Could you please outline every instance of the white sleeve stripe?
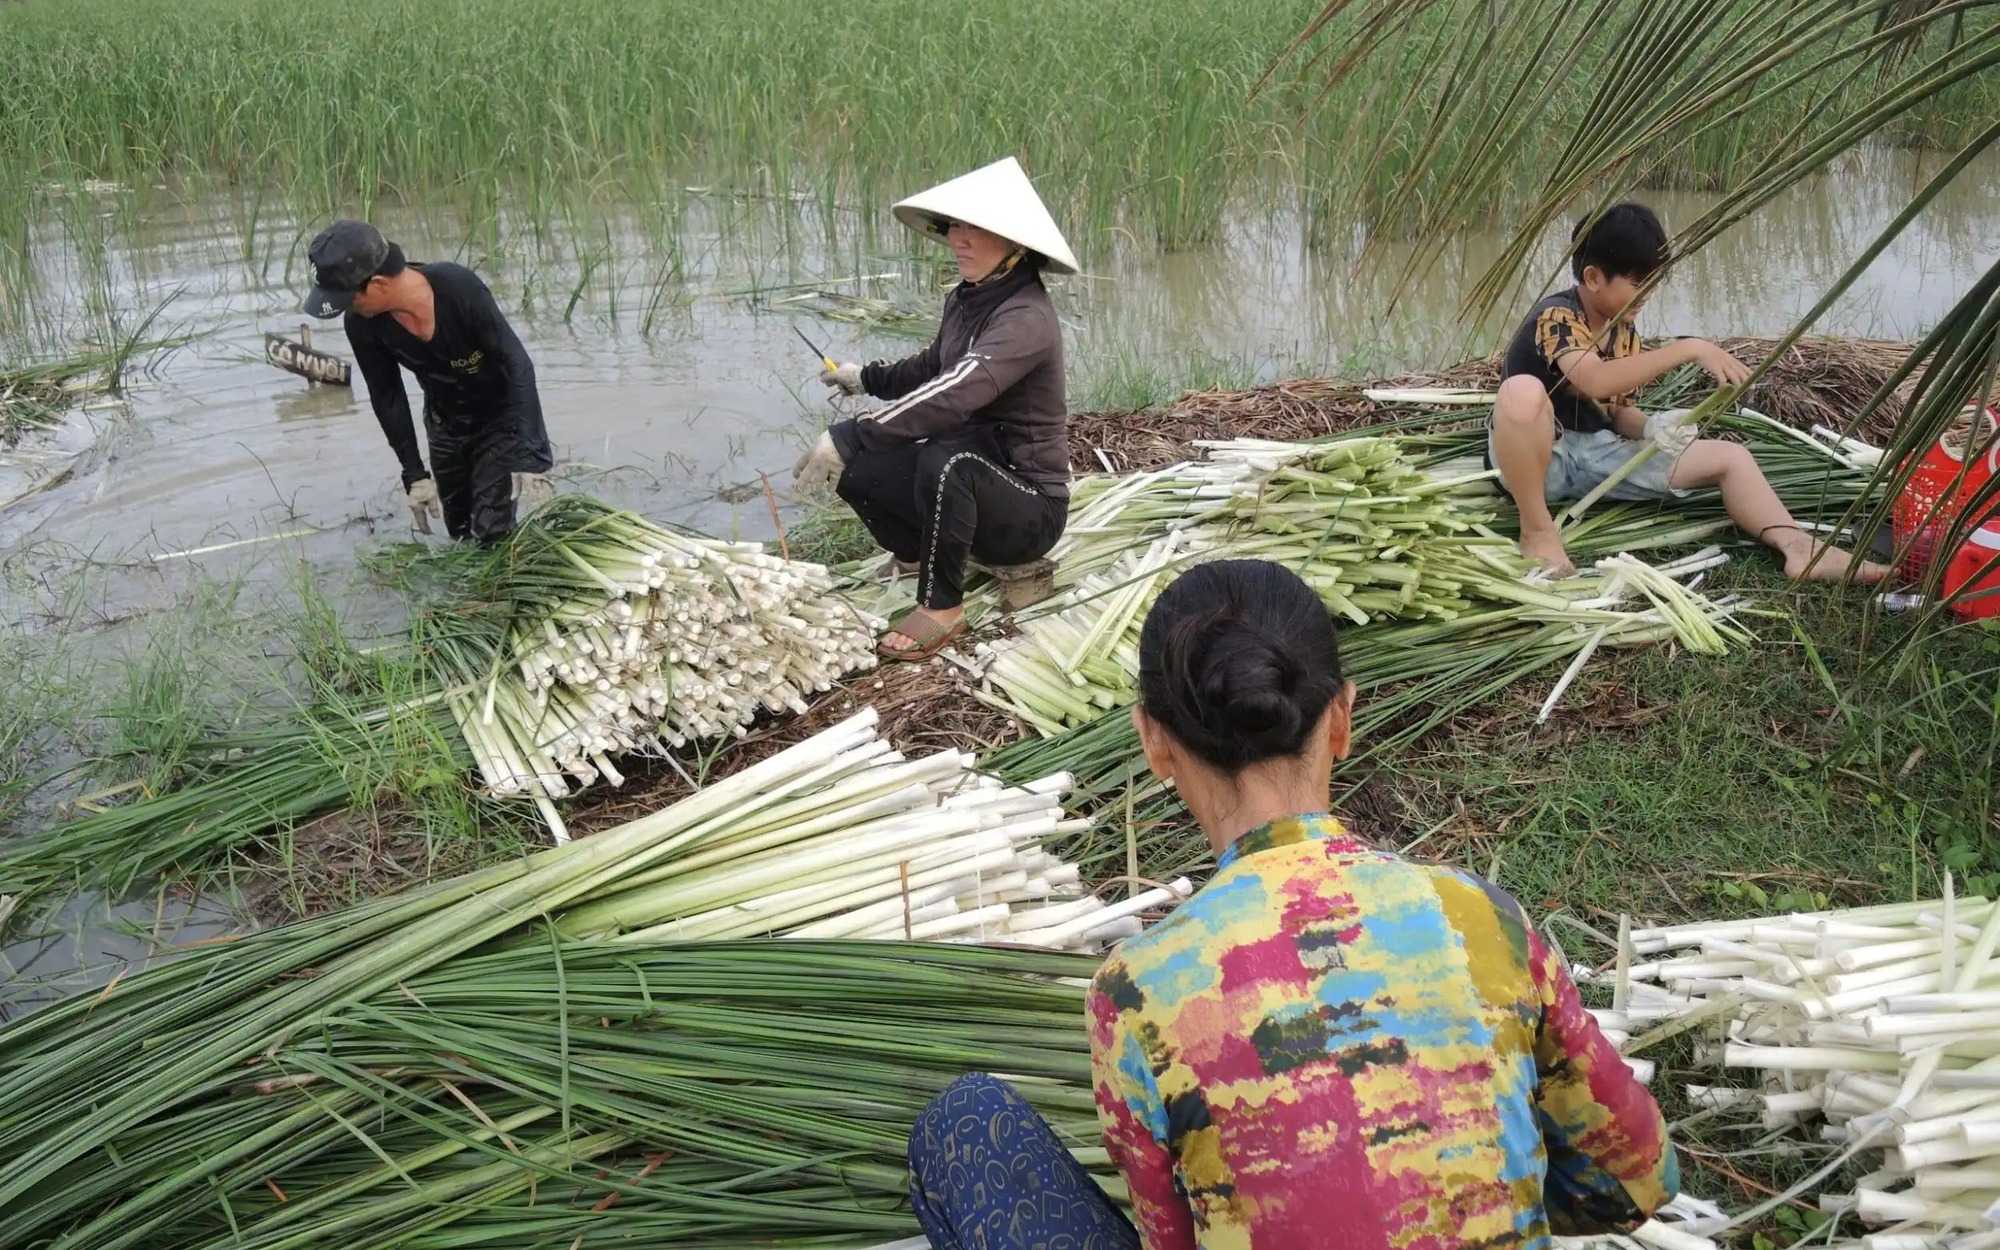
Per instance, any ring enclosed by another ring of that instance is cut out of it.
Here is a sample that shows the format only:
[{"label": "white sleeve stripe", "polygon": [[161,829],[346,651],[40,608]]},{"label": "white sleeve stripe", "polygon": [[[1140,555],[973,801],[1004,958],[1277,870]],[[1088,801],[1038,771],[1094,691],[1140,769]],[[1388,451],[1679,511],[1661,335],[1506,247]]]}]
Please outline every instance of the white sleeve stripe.
[{"label": "white sleeve stripe", "polygon": [[933,398],[970,377],[972,372],[986,358],[969,353],[949,370],[888,405],[873,412],[864,414],[864,419],[880,422],[894,418],[917,404]]}]

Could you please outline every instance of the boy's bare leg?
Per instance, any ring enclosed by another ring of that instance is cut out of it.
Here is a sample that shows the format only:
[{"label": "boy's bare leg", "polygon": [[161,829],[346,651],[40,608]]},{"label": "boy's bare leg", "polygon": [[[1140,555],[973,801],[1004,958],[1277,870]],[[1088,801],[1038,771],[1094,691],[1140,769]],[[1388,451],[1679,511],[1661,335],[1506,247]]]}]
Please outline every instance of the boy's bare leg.
[{"label": "boy's bare leg", "polygon": [[1564,577],[1574,573],[1574,567],[1566,553],[1545,496],[1545,482],[1556,438],[1553,411],[1546,389],[1535,378],[1517,375],[1501,383],[1493,416],[1493,457],[1507,490],[1515,500],[1520,521],[1520,551],[1525,558],[1542,562],[1553,576]]},{"label": "boy's bare leg", "polygon": [[1837,582],[1853,567],[1855,581],[1870,583],[1882,581],[1890,571],[1886,566],[1859,558],[1815,539],[1799,528],[1766,479],[1747,446],[1722,440],[1699,440],[1690,445],[1670,471],[1668,484],[1677,489],[1716,486],[1734,523],[1782,556],[1787,577]]}]

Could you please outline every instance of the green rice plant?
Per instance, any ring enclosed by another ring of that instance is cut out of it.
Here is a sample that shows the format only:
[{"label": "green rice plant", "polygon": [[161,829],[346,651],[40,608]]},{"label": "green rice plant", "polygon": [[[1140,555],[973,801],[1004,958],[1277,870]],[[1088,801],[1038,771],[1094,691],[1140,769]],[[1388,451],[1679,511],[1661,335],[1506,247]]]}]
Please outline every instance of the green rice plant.
[{"label": "green rice plant", "polygon": [[[21,180],[104,178],[143,188],[165,175],[209,174],[320,210],[366,211],[383,195],[456,191],[475,205],[507,192],[543,223],[563,217],[577,193],[659,186],[661,170],[826,208],[877,201],[1006,153],[1020,154],[1088,252],[1113,227],[1169,249],[1214,242],[1226,202],[1271,180],[1361,193],[1372,232],[1401,233],[1404,207],[1438,186],[1423,171],[1442,157],[1473,160],[1503,149],[1518,170],[1553,165],[1565,148],[1564,120],[1585,115],[1601,83],[1619,71],[1630,32],[1613,21],[1578,21],[1578,54],[1534,89],[1509,100],[1505,67],[1535,59],[1541,29],[1530,21],[1463,21],[1413,5],[1408,19],[1366,28],[1357,13],[1333,13],[1324,37],[1380,36],[1390,61],[1366,81],[1280,78],[1256,92],[1274,57],[1321,6],[1302,0],[1246,7],[1210,0],[1164,7],[1135,0],[1023,0],[1003,15],[896,0],[849,0],[806,8],[776,0],[638,7],[609,0],[358,0],[301,55],[293,15],[249,0],[132,6],[124,0],[23,0],[0,9],[0,73],[13,88],[0,118],[0,169]],[[1970,82],[1888,137],[1950,143],[1997,115],[2000,91]],[[1827,96],[1778,89],[1757,98],[1731,126],[1760,136],[1783,132]],[[1661,181],[1729,177],[1732,146],[1675,146],[1659,164]],[[1672,100],[1678,80],[1627,73],[1634,95]],[[438,72],[412,75],[386,48],[421,45]],[[1962,44],[1974,48],[1992,21],[1982,10],[1963,23]],[[1859,24],[1827,36],[1841,48],[1869,37]],[[1464,82],[1487,84],[1476,104],[1465,104]],[[1838,98],[1858,98],[1866,84],[1844,83]],[[1825,128],[1812,109],[1807,133]]]}]

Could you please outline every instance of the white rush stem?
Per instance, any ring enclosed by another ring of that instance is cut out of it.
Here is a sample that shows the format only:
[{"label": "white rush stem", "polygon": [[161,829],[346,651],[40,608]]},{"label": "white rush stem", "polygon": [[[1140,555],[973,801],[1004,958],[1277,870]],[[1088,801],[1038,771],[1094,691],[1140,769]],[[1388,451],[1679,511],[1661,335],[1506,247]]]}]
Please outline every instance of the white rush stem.
[{"label": "white rush stem", "polygon": [[1878,1191],[1862,1191],[1856,1195],[1855,1212],[1862,1220],[1878,1223],[1896,1223],[1910,1221],[1945,1227],[1978,1230],[1984,1222],[1984,1212],[1972,1208],[1932,1201],[1910,1194],[1894,1194]]},{"label": "white rush stem", "polygon": [[1072,902],[1037,908],[1018,909],[1009,921],[1009,931],[1025,933],[1052,927],[1104,909],[1105,903],[1094,895]]},{"label": "white rush stem", "polygon": [[1938,1250],[1939,1242],[1934,1235],[1922,1233],[1867,1233],[1861,1239],[1862,1250]]},{"label": "white rush stem", "polygon": [[1918,1171],[1913,1178],[1913,1189],[1922,1197],[1935,1199],[1969,1191],[2000,1197],[2000,1162],[1985,1164],[1974,1164],[1962,1167],[1943,1167],[1929,1168]]},{"label": "white rush stem", "polygon": [[1880,999],[1880,1009],[1885,1013],[1968,1012],[2000,1011],[2000,989],[1959,992],[1943,992],[1892,997]]},{"label": "white rush stem", "polygon": [[1892,1139],[1898,1144],[1917,1144],[1928,1141],[1963,1137],[1968,1144],[1979,1144],[1972,1135],[1960,1131],[1987,1125],[1994,1126],[1996,1140],[2000,1140],[2000,1105],[1988,1104],[1984,1109],[1976,1108],[1956,1113],[1915,1120],[1895,1126]]},{"label": "white rush stem", "polygon": [[[1748,937],[1756,926],[1782,922],[1793,926],[1836,917],[1851,922],[1887,925],[1912,922],[1921,912],[1938,910],[1940,903],[1935,899],[1824,912],[1800,913],[1735,921],[1708,921],[1633,930],[1633,941],[1642,951],[1698,944],[1703,935],[1739,939]],[[1959,899],[1961,908],[1988,904],[1985,898]]]},{"label": "white rush stem", "polygon": [[1193,894],[1193,885],[1187,878],[1178,878],[1165,887],[1153,889],[1080,917],[1036,931],[1042,938],[1052,943],[1066,942],[1075,938],[1094,933],[1110,922],[1137,915],[1141,912],[1182,902]]},{"label": "white rush stem", "polygon": [[1717,1250],[1717,1242],[1686,1232],[1659,1221],[1647,1220],[1630,1234],[1633,1239],[1655,1250]]},{"label": "white rush stem", "polygon": [[1884,1161],[1887,1166],[1912,1173],[1946,1164],[1977,1160],[1991,1159],[1995,1153],[1995,1147],[1970,1145],[1959,1139],[1942,1140],[1895,1147],[1885,1152]]},{"label": "white rush stem", "polygon": [[1863,1032],[1871,1039],[1883,1039],[1915,1034],[1935,1034],[1973,1032],[2000,1028],[2000,1010],[1986,1011],[1954,1011],[1923,1013],[1898,1013],[1873,1016],[1862,1022]]},{"label": "white rush stem", "polygon": [[1729,1043],[1724,1046],[1724,1066],[1762,1068],[1789,1071],[1830,1071],[1849,1070],[1895,1072],[1902,1067],[1899,1058],[1892,1053],[1828,1047],[1763,1046]]},{"label": "white rush stem", "polygon": [[976,930],[984,934],[986,930],[1003,925],[1011,909],[1003,903],[913,925],[910,931],[911,940],[932,940]]}]

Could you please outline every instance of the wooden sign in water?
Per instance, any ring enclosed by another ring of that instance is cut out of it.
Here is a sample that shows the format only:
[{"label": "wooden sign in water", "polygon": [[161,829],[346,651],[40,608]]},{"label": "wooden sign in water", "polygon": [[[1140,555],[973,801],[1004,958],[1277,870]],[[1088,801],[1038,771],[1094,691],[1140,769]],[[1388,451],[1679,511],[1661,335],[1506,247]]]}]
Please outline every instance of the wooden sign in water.
[{"label": "wooden sign in water", "polygon": [[306,378],[309,382],[328,385],[351,386],[351,368],[348,362],[338,357],[314,349],[311,345],[311,329],[302,325],[300,332],[302,341],[295,341],[278,334],[265,333],[266,360],[279,368]]}]

